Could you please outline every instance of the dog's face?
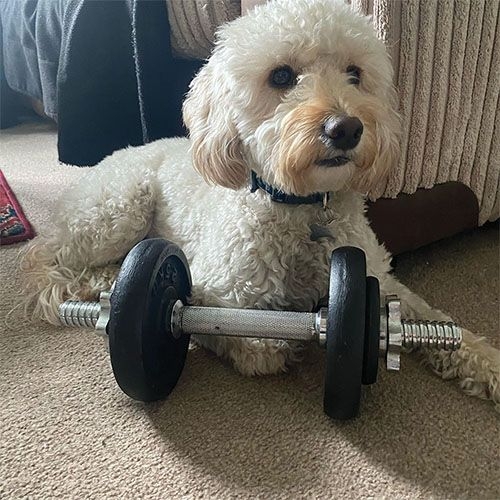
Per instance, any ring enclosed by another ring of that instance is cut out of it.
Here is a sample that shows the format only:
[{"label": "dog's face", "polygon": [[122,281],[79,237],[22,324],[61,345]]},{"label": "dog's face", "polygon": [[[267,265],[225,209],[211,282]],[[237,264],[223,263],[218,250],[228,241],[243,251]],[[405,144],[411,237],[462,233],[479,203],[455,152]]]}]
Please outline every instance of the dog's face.
[{"label": "dog's face", "polygon": [[395,109],[395,95],[392,83],[392,68],[383,43],[377,39],[368,20],[356,14],[340,0],[276,0],[257,8],[253,12],[226,25],[219,31],[217,44],[209,60],[192,82],[184,107],[184,120],[190,132],[194,167],[210,182],[237,189],[247,184],[251,169],[272,185],[288,193],[300,195],[351,188],[365,192],[384,175],[397,159],[399,122]]}]

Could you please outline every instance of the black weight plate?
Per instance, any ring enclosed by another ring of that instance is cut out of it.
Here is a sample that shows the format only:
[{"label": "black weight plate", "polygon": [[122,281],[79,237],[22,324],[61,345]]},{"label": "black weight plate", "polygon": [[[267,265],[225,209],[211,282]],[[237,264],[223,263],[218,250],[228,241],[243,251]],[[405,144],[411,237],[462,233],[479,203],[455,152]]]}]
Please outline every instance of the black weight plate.
[{"label": "black weight plate", "polygon": [[377,379],[379,354],[380,320],[380,293],[379,282],[377,278],[371,276],[366,278],[366,305],[365,328],[364,350],[362,380],[362,383],[366,385],[375,383]]},{"label": "black weight plate", "polygon": [[324,397],[324,412],[333,419],[345,420],[353,418],[358,415],[361,394],[365,325],[366,291],[366,265],[365,254],[361,249],[353,247],[342,247],[335,250],[332,254],[330,270],[330,282],[326,350],[326,371]]},{"label": "black weight plate", "polygon": [[109,337],[111,363],[116,380],[121,389],[131,398],[142,401],[153,401],[165,398],[173,390],[182,372],[189,343],[189,335],[181,335],[179,339],[174,338],[170,330],[170,313],[175,300],[180,300],[185,304],[191,290],[191,278],[186,258],[178,246],[165,240],[157,238],[144,240],[137,244],[126,257],[117,278],[111,298],[111,310],[107,329]]}]

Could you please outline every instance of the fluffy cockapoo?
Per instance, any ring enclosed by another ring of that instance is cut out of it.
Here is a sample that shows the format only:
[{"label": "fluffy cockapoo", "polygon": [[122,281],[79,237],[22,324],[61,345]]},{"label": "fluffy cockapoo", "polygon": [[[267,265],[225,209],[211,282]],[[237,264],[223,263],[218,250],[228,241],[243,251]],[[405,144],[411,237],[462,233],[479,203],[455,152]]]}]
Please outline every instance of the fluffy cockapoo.
[{"label": "fluffy cockapoo", "polygon": [[[402,286],[390,273],[390,256],[374,235],[365,217],[363,193],[382,178],[398,156],[398,120],[391,65],[383,43],[376,38],[368,19],[354,13],[342,0],[275,0],[220,28],[214,52],[192,83],[184,105],[184,117],[191,138],[164,139],[145,146],[118,151],[90,170],[81,182],[64,195],[56,215],[57,227],[53,234],[33,240],[23,260],[36,315],[58,325],[58,304],[67,299],[96,299],[100,290],[109,289],[124,256],[137,242],[149,236],[159,236],[178,243],[188,257],[193,279],[193,303],[212,306],[312,311],[328,293],[330,256],[335,247],[345,245],[360,246],[367,254],[368,273],[379,278],[382,294],[396,293],[402,300],[404,316],[438,320],[450,319]],[[466,392],[500,403],[500,353],[465,330],[462,349],[428,355],[436,371],[446,378],[458,376]],[[242,374],[268,374],[282,371],[297,358],[298,345],[283,341],[199,336],[196,341],[231,361]]]}]

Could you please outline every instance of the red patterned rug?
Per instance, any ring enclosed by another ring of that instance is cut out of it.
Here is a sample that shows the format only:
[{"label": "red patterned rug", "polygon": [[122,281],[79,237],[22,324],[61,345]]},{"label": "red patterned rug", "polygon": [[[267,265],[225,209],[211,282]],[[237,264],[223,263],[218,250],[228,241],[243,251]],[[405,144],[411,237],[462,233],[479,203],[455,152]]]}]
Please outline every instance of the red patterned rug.
[{"label": "red patterned rug", "polygon": [[22,209],[0,169],[0,245],[7,245],[19,242],[33,238],[35,234]]}]

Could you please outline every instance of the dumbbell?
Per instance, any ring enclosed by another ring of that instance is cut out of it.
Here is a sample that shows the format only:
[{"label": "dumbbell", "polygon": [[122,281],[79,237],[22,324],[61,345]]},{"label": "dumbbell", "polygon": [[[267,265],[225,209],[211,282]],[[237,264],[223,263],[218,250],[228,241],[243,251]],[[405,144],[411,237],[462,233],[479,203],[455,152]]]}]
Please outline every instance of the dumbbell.
[{"label": "dumbbell", "polygon": [[184,366],[191,334],[282,339],[296,341],[315,341],[326,350],[326,366],[323,403],[325,413],[332,418],[344,420],[358,416],[362,386],[374,383],[377,377],[379,356],[385,357],[388,370],[399,370],[401,347],[421,347],[451,350],[459,349],[461,342],[461,329],[452,323],[401,320],[400,300],[393,295],[385,297],[381,304],[378,279],[366,276],[365,252],[356,247],[342,247],[333,251],[331,259],[328,307],[314,313],[187,306],[192,286],[190,272],[186,257],[177,245],[160,238],[142,240],[126,256],[111,291],[101,293],[100,302],[66,301],[59,306],[59,317],[65,326],[90,327],[107,334],[112,368],[118,385],[126,394],[134,399],[147,402],[165,399],[175,387]]}]

